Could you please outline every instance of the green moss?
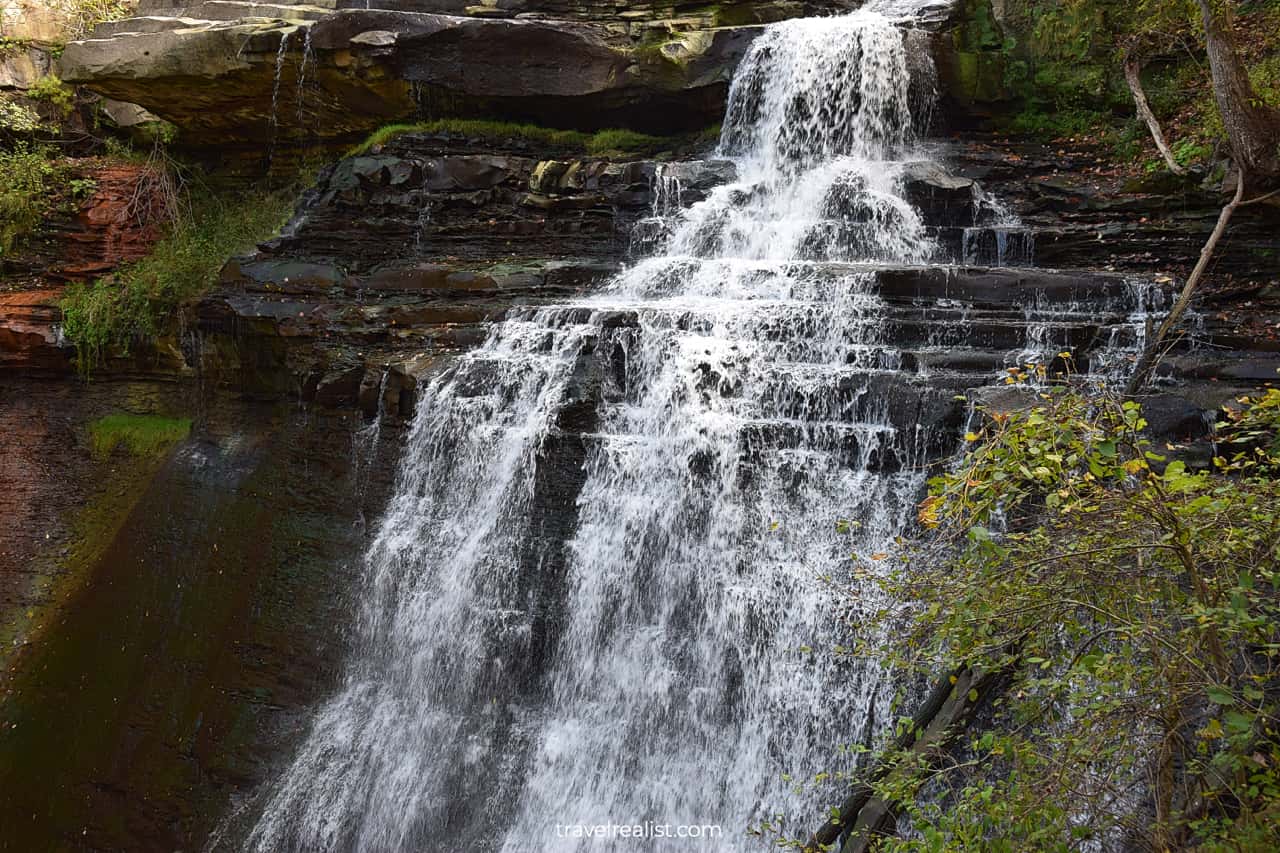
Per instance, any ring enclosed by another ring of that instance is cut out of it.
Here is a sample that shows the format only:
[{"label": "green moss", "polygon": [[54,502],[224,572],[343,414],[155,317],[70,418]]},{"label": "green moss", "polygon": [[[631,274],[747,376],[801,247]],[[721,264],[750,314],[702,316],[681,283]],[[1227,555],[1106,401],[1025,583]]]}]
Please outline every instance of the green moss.
[{"label": "green moss", "polygon": [[598,154],[611,151],[630,152],[651,152],[660,150],[668,140],[624,129],[601,130],[588,138],[585,145],[587,153]]},{"label": "green moss", "polygon": [[152,456],[166,449],[189,435],[192,422],[191,418],[171,418],[155,415],[136,415],[120,413],[106,416],[90,423],[89,430],[95,454],[106,456],[121,444],[136,456]]},{"label": "green moss", "polygon": [[87,375],[112,348],[127,352],[133,344],[152,340],[180,303],[209,289],[216,281],[220,269],[232,255],[247,250],[279,230],[291,212],[295,194],[291,189],[227,195],[207,194],[197,198],[146,257],[94,282],[69,285],[61,305],[64,317],[63,333],[76,348],[80,370]]},{"label": "green moss", "polygon": [[490,139],[514,139],[567,148],[584,148],[589,135],[577,131],[552,129],[529,124],[469,119],[441,119],[426,122],[390,124],[376,130],[363,143],[350,150],[349,157],[366,153],[375,147],[383,145],[399,136],[412,133],[431,134],[452,134]]},{"label": "green moss", "polygon": [[362,143],[351,150],[349,156],[361,155],[402,135],[411,133],[430,134],[449,134],[494,141],[517,140],[549,147],[598,154],[605,152],[639,153],[653,153],[672,146],[674,139],[648,135],[624,129],[607,129],[591,134],[580,131],[549,128],[531,124],[472,119],[439,119],[425,122],[387,125],[375,131]]}]

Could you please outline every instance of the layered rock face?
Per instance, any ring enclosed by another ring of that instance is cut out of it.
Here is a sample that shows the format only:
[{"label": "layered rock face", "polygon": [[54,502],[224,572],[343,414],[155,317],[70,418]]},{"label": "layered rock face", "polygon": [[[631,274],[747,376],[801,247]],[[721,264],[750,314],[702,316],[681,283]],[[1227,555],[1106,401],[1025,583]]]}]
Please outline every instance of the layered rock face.
[{"label": "layered rock face", "polygon": [[810,4],[725,4],[684,17],[680,6],[602,7],[554,3],[521,11],[517,5],[472,6],[448,2],[350,4],[267,4],[212,1],[190,6],[144,4],[137,17],[101,25],[89,39],[69,45],[59,65],[64,80],[81,83],[115,99],[141,104],[187,131],[190,144],[207,145],[229,141],[349,138],[386,122],[423,114],[495,115],[587,130],[616,125],[663,133],[704,126],[717,120],[731,74],[757,28],[745,21],[771,20],[815,10]]},{"label": "layered rock face", "polygon": [[[503,317],[513,304],[534,304],[572,297],[611,275],[630,251],[632,230],[652,208],[656,163],[591,159],[539,160],[516,153],[462,154],[466,140],[410,134],[372,154],[343,160],[323,173],[284,232],[255,255],[227,265],[222,288],[193,307],[188,323],[198,336],[189,363],[216,382],[260,394],[291,393],[337,407],[357,404],[369,414],[407,414],[410,402],[400,400],[437,361],[428,354],[458,351],[482,340],[490,323]],[[690,202],[724,179],[731,164],[693,161],[677,167],[685,182],[680,196]]]}]

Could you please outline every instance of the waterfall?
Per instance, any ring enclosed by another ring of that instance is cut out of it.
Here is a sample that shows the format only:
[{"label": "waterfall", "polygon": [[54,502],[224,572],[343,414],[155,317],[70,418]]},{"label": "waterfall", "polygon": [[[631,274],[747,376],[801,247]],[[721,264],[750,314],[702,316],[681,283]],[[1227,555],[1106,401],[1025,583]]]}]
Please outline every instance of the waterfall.
[{"label": "waterfall", "polygon": [[[821,799],[787,781],[830,768],[837,743],[867,742],[888,720],[892,685],[876,663],[830,654],[858,615],[886,606],[858,576],[882,565],[914,512],[929,455],[950,442],[958,425],[942,418],[955,389],[933,389],[906,368],[876,276],[882,266],[922,265],[937,252],[929,228],[904,189],[906,164],[928,158],[916,142],[905,31],[884,6],[843,16],[771,24],[751,47],[732,84],[720,152],[736,164],[737,177],[688,209],[679,207],[680,181],[664,181],[658,207],[668,235],[656,254],[633,265],[593,296],[555,307],[514,308],[483,344],[429,383],[417,407],[395,492],[368,552],[356,648],[341,688],[318,712],[299,752],[271,791],[248,846],[258,850],[556,851],[657,849],[722,851],[748,848],[745,827],[782,811],[812,818]],[[635,838],[574,839],[575,831],[599,825],[641,826],[656,846],[637,848]],[[696,827],[702,837],[656,841],[681,826]]]}]

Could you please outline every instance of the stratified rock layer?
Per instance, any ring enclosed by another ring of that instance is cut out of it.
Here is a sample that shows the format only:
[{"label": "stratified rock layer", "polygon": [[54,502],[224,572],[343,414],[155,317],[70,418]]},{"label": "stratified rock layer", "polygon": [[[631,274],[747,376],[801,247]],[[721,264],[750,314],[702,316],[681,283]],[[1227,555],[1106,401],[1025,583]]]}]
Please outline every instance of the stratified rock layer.
[{"label": "stratified rock layer", "polygon": [[[89,39],[69,44],[58,65],[63,79],[85,85],[112,98],[138,104],[184,129],[188,145],[210,145],[218,142],[351,137],[384,123],[426,114],[485,115],[587,129],[618,126],[665,132],[700,127],[717,120],[732,72],[757,26],[703,26],[702,18],[675,22],[642,39],[631,38],[625,25],[566,20],[471,17],[427,11],[422,4],[397,4],[398,8],[327,9],[311,5],[266,5],[212,1],[197,6],[166,9],[101,26]],[[777,15],[802,9],[780,8]]]}]

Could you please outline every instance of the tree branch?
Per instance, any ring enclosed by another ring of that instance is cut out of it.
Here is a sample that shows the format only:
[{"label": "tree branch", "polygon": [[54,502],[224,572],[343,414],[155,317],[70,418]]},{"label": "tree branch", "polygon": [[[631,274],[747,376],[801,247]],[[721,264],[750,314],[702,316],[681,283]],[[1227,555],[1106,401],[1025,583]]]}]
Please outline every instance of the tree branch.
[{"label": "tree branch", "polygon": [[1148,382],[1158,365],[1161,344],[1182,319],[1207,268],[1218,243],[1221,239],[1237,207],[1241,206],[1245,189],[1245,176],[1243,169],[1238,175],[1237,185],[1234,197],[1221,211],[1216,225],[1204,246],[1196,264],[1173,307],[1152,339],[1147,342],[1126,388],[1126,396],[1136,396]]},{"label": "tree branch", "polygon": [[1124,64],[1124,75],[1137,109],[1138,116],[1146,123],[1155,144],[1170,171],[1178,175],[1185,175],[1188,171],[1176,161],[1165,138],[1160,124],[1150,107],[1141,82],[1140,74],[1144,63],[1136,51],[1131,47],[1126,53]]}]

